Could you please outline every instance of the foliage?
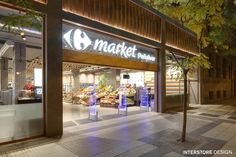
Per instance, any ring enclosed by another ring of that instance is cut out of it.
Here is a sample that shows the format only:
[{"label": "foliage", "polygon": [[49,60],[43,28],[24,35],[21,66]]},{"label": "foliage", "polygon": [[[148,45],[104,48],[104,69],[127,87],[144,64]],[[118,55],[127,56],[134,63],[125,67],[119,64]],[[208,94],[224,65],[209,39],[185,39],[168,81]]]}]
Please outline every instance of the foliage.
[{"label": "foliage", "polygon": [[225,4],[224,5],[224,10],[223,15],[224,13],[225,23],[220,27],[212,27],[210,32],[209,35],[209,36],[214,44],[214,46],[217,51],[218,52],[222,52],[226,51],[231,55],[235,55],[236,53],[236,35],[235,37],[236,31],[236,1],[231,0],[227,0]]},{"label": "foliage", "polygon": [[41,30],[42,24],[42,20],[39,13],[36,12],[32,10],[32,3],[29,2],[31,1],[25,0],[0,0],[7,3],[10,3],[14,5],[24,9],[24,11],[20,11],[17,13],[12,13],[7,16],[3,17],[0,18],[0,20],[3,24],[2,28],[0,29],[16,34],[21,34],[19,33],[23,32],[23,28],[33,28],[39,31]]},{"label": "foliage", "polygon": [[[178,78],[175,79],[180,79],[184,78],[184,71],[188,71],[188,74],[190,74],[194,73],[197,68],[200,67],[206,69],[210,69],[211,67],[211,65],[209,61],[209,57],[202,53],[201,52],[198,56],[190,57],[192,58],[188,57],[181,59],[179,59],[175,58],[176,61],[175,63],[171,65],[170,69],[174,69],[170,71],[174,71],[179,70],[181,71],[181,75],[178,75]],[[172,55],[175,57],[174,54]]]},{"label": "foliage", "polygon": [[178,21],[183,25],[187,27],[197,33],[200,48],[205,48],[210,44],[214,45],[214,48],[219,51],[220,48],[223,51],[227,50],[228,51],[235,51],[236,53],[236,48],[234,48],[232,42],[235,41],[235,36],[234,36],[236,28],[236,0],[142,0],[159,11],[165,14]]}]

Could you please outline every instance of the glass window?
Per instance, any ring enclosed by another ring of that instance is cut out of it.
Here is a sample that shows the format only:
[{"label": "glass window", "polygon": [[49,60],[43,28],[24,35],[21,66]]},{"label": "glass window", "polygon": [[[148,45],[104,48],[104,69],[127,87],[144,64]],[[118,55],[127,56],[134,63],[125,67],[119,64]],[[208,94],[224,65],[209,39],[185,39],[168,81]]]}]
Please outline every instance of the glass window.
[{"label": "glass window", "polygon": [[[0,32],[0,75],[1,79],[0,86],[0,127],[1,125],[0,134],[0,143],[10,141],[31,137],[35,136],[42,135],[44,131],[43,124],[43,102],[42,104],[43,94],[43,47],[42,32],[30,27],[28,28],[20,28],[14,27],[15,34],[3,29]],[[19,13],[16,11],[11,10],[1,7],[1,17],[7,16],[13,13]],[[1,27],[4,25],[0,22]]]}]

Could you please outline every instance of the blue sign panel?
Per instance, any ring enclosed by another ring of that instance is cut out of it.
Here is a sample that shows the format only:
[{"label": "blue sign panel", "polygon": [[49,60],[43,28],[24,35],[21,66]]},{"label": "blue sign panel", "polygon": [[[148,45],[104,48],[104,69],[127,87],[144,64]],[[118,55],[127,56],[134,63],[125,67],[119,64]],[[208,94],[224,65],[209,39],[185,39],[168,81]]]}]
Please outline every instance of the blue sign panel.
[{"label": "blue sign panel", "polygon": [[148,88],[147,87],[143,87],[140,91],[140,107],[148,107],[149,106],[148,93]]},{"label": "blue sign panel", "polygon": [[120,111],[123,111],[126,116],[127,114],[127,106],[126,99],[126,95],[122,94],[120,94],[119,97],[119,103],[118,110],[118,114],[120,114]]},{"label": "blue sign panel", "polygon": [[93,116],[96,116],[97,115],[96,100],[96,93],[94,87],[93,90],[92,89],[89,101],[89,114]]},{"label": "blue sign panel", "polygon": [[126,108],[127,107],[126,100],[126,96],[124,95],[120,95],[121,99],[120,97],[119,107],[122,108]]}]

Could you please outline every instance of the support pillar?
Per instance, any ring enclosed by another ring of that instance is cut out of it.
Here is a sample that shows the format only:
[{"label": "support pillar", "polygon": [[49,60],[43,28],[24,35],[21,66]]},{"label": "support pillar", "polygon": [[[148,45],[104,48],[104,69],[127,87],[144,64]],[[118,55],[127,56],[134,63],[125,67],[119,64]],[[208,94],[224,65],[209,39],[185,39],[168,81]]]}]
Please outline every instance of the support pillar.
[{"label": "support pillar", "polygon": [[0,86],[0,91],[5,90],[7,90],[8,86],[8,59],[3,57],[3,58],[0,59],[0,81],[1,79]]},{"label": "support pillar", "polygon": [[26,45],[22,43],[15,43],[13,53],[13,103],[17,104],[17,100],[19,96],[20,92],[20,90],[23,90],[26,83]]},{"label": "support pillar", "polygon": [[44,64],[44,68],[45,70],[44,74],[45,78],[44,83],[44,89],[45,119],[45,135],[48,137],[62,136],[63,132],[63,121],[62,90],[62,0],[48,0],[47,7],[47,14],[45,18],[45,22],[44,29],[45,27],[44,42],[45,47]]},{"label": "support pillar", "polygon": [[158,112],[163,112],[165,111],[166,93],[166,51],[165,47],[166,39],[166,23],[163,18],[161,21],[161,47],[159,52],[158,69],[159,69],[158,74],[157,80],[158,86],[158,99],[157,97],[158,105]]},{"label": "support pillar", "polygon": [[120,75],[120,69],[116,69],[115,72],[115,77],[116,75],[115,81],[116,79],[116,84],[114,88],[116,89],[120,87],[120,78],[121,80]]},{"label": "support pillar", "polygon": [[77,91],[78,91],[80,87],[80,71],[78,70],[74,70],[72,71],[73,75],[74,85],[74,89],[72,90]]}]

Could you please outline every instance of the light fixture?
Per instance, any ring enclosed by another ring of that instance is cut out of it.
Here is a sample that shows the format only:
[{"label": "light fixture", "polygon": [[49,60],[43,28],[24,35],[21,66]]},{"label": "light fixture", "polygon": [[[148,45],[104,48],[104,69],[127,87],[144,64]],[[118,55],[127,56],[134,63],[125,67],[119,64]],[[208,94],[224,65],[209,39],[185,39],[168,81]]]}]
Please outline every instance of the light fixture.
[{"label": "light fixture", "polygon": [[20,35],[23,40],[26,40],[26,36],[24,32],[21,32]]},{"label": "light fixture", "polygon": [[120,79],[120,76],[116,76],[116,81],[120,81],[121,77]]}]

